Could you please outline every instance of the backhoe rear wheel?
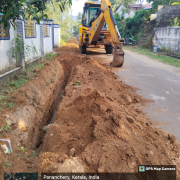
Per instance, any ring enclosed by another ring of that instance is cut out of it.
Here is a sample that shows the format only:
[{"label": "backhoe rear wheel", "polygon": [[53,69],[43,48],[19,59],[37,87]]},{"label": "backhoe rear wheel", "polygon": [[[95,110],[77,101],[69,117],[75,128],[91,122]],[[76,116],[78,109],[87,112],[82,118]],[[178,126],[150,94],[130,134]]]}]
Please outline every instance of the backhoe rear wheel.
[{"label": "backhoe rear wheel", "polygon": [[105,46],[106,54],[112,54],[112,51],[113,49],[111,45],[107,45]]},{"label": "backhoe rear wheel", "polygon": [[86,46],[84,44],[83,46],[79,46],[79,53],[82,54],[86,54]]}]

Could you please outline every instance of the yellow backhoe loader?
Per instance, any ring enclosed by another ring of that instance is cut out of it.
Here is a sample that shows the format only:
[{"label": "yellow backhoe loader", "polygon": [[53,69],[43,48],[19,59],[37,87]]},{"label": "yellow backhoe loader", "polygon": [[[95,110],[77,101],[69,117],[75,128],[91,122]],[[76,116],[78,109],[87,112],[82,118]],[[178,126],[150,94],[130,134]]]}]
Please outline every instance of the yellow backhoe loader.
[{"label": "yellow backhoe loader", "polygon": [[113,52],[113,61],[111,62],[111,66],[117,67],[121,67],[123,65],[124,61],[124,53],[122,49],[122,45],[124,44],[124,39],[122,39],[117,27],[117,25],[113,15],[112,10],[111,4],[109,0],[101,0],[101,2],[97,1],[91,1],[85,2],[82,18],[82,24],[79,25],[79,50],[81,54],[86,54],[86,48],[93,46],[91,45],[95,46],[104,45],[107,54],[112,54]]}]

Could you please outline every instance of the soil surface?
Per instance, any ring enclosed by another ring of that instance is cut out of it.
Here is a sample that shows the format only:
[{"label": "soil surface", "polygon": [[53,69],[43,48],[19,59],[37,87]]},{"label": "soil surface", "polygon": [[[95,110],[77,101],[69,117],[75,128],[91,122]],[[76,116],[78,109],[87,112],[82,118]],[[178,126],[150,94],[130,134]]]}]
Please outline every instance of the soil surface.
[{"label": "soil surface", "polygon": [[[58,50],[58,54],[62,57],[68,67],[71,67],[71,73],[63,95],[64,96],[59,105],[53,124],[49,125],[49,129],[45,137],[42,151],[38,167],[38,172],[61,172],[65,171],[74,172],[137,172],[137,166],[141,164],[152,164],[160,165],[177,164],[179,161],[179,146],[172,135],[166,134],[152,125],[147,117],[138,107],[142,102],[143,104],[148,100],[144,100],[139,96],[135,94],[134,89],[120,81],[117,80],[117,76],[113,74],[110,70],[103,66],[93,59],[81,56],[76,51],[69,55],[74,57],[70,59],[66,52],[72,52],[68,46]],[[74,162],[75,166],[67,163],[67,160]],[[76,66],[73,62],[77,62]],[[79,56],[82,60],[80,61]]]},{"label": "soil surface", "polygon": [[[149,101],[142,98],[136,94],[135,89],[118,80],[116,75],[112,72],[110,66],[103,66],[94,59],[89,58],[84,55],[79,55],[77,46],[72,40],[67,45],[56,50],[58,54],[56,58],[41,70],[40,75],[49,72],[51,75],[56,69],[58,73],[56,82],[52,83],[54,98],[59,96],[54,94],[60,92],[61,99],[52,123],[48,125],[52,119],[53,113],[47,113],[49,121],[44,122],[43,118],[37,118],[36,121],[41,122],[40,130],[44,129],[46,133],[44,137],[40,136],[39,145],[36,140],[30,147],[27,142],[22,145],[25,147],[25,152],[29,153],[28,157],[33,157],[35,158],[28,158],[24,152],[19,150],[22,144],[16,147],[16,143],[27,130],[25,129],[19,134],[13,134],[18,125],[18,121],[11,125],[13,130],[8,134],[4,134],[6,138],[14,136],[12,144],[14,149],[13,154],[9,155],[0,150],[0,162],[3,172],[22,171],[26,172],[30,169],[33,172],[62,172],[137,172],[139,165],[177,165],[177,174],[179,177],[179,159],[180,147],[173,135],[167,134],[156,128],[142,111],[139,107]],[[12,96],[16,97],[16,102],[22,109],[27,103],[28,99],[32,99],[31,94],[25,98],[22,92],[30,90],[29,86],[32,82],[30,81],[18,90]],[[34,80],[41,91],[46,94],[47,98],[51,88],[47,91],[39,85],[43,80],[39,78]],[[8,109],[1,111],[3,117],[10,113]],[[4,162],[8,159],[8,163],[13,163],[13,166],[4,166]],[[33,147],[39,154],[34,157],[33,153]],[[17,108],[13,108],[11,113],[17,112]],[[23,101],[18,102],[18,98],[23,99]],[[65,72],[62,77],[60,72]],[[49,107],[41,106],[49,110]],[[63,92],[60,88],[65,87]],[[18,158],[17,154],[22,154]],[[51,103],[55,103],[55,99]],[[48,126],[44,127],[45,123]],[[36,130],[36,123],[34,127]]]}]

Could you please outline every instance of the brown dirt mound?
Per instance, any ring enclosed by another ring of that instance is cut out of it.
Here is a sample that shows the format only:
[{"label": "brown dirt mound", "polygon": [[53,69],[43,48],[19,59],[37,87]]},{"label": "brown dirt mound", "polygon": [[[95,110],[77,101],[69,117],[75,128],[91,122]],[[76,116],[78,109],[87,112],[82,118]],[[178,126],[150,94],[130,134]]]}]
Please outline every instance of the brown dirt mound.
[{"label": "brown dirt mound", "polygon": [[[133,89],[119,81],[115,75],[107,69],[102,66],[96,61],[77,54],[75,48],[69,60],[66,54],[64,65],[71,71],[71,74],[64,92],[64,96],[58,108],[53,124],[49,125],[49,129],[44,139],[43,149],[39,159],[38,172],[61,172],[66,167],[68,172],[137,172],[137,165],[179,165],[179,145],[175,142],[175,138],[171,135],[167,135],[160,130],[154,127],[146,116],[138,107],[140,102],[145,102],[142,98],[134,93]],[[58,51],[58,54],[72,52],[70,48],[66,47]],[[77,65],[71,63],[77,60],[81,62]],[[71,166],[72,162],[76,166]],[[71,163],[66,163],[70,161]]]},{"label": "brown dirt mound", "polygon": [[[11,109],[7,108],[0,111],[0,127],[4,126],[7,121],[12,129],[9,133],[0,134],[0,138],[10,139],[12,144],[13,154],[5,154],[0,148],[0,179],[3,172],[36,172],[38,167],[38,172],[136,172],[138,164],[175,164],[179,166],[179,146],[172,135],[168,135],[153,127],[149,120],[139,108],[140,103],[147,102],[134,93],[134,89],[117,80],[117,77],[110,71],[96,61],[89,59],[84,55],[78,55],[78,46],[73,44],[74,40],[67,45],[57,50],[58,57],[51,62],[47,62],[45,66],[42,70],[37,72],[36,77],[17,90],[4,101],[16,103],[16,107]],[[45,127],[51,120],[56,104],[59,93],[67,81],[67,86],[61,94],[62,98],[53,123]],[[42,135],[47,130],[43,145],[42,154],[38,155],[40,148],[36,148],[42,141]],[[0,142],[0,146],[5,143]]]},{"label": "brown dirt mound", "polygon": [[[18,89],[3,102],[9,102],[17,104],[15,107],[2,109],[0,112],[0,128],[5,127],[6,122],[11,129],[10,133],[5,130],[0,133],[0,139],[9,139],[11,142],[13,153],[9,154],[5,154],[0,148],[0,180],[3,172],[27,172],[28,170],[31,172],[37,171],[36,166],[37,168],[38,155],[37,146],[41,143],[42,137],[44,133],[43,128],[45,125],[49,124],[57,102],[56,96],[57,97],[63,82],[63,75],[64,76],[62,67],[57,59],[50,62],[45,62],[45,67],[40,71],[36,74],[35,78],[31,80]],[[5,144],[4,142],[0,141],[0,145]],[[10,146],[7,144],[8,148]],[[23,151],[22,146],[24,149]]]}]

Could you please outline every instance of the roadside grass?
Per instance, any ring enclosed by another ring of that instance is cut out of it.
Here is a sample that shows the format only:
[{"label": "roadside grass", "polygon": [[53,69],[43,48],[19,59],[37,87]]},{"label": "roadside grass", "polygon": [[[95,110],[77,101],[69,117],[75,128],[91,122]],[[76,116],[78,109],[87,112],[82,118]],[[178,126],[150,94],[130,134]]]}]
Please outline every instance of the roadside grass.
[{"label": "roadside grass", "polygon": [[0,133],[4,132],[2,131],[10,132],[11,130],[11,128],[8,123],[4,123],[6,124],[0,128]]},{"label": "roadside grass", "polygon": [[16,103],[3,101],[0,103],[0,110],[6,108],[12,108],[16,106]]},{"label": "roadside grass", "polygon": [[50,61],[55,58],[57,54],[47,54],[46,57],[46,59]]},{"label": "roadside grass", "polygon": [[7,97],[17,89],[24,85],[26,83],[31,79],[35,78],[36,71],[41,69],[45,66],[45,62],[47,61],[51,61],[55,58],[57,54],[47,54],[45,60],[41,63],[36,63],[32,66],[27,66],[25,70],[20,74],[14,77],[14,79],[4,85],[0,87],[0,110],[6,107],[11,108],[16,106],[16,104],[12,102],[8,103],[5,101]]},{"label": "roadside grass", "polygon": [[177,67],[180,67],[180,61],[179,61],[175,58],[171,57],[156,53],[152,52],[148,49],[138,46],[123,46],[123,49],[131,50],[130,51],[139,53],[147,56],[151,58],[167,64]]},{"label": "roadside grass", "polygon": [[44,63],[39,64],[35,63],[36,64],[32,67],[35,68],[42,69],[44,67]]},{"label": "roadside grass", "polygon": [[9,85],[12,86],[13,86],[17,89],[23,85],[27,82],[28,82],[28,80],[23,78],[22,78],[20,79],[19,79],[15,81],[10,82]]}]

